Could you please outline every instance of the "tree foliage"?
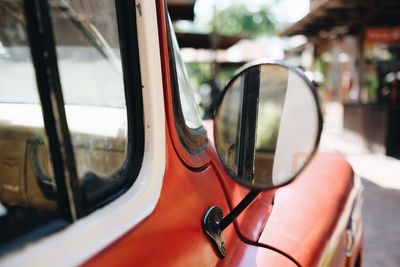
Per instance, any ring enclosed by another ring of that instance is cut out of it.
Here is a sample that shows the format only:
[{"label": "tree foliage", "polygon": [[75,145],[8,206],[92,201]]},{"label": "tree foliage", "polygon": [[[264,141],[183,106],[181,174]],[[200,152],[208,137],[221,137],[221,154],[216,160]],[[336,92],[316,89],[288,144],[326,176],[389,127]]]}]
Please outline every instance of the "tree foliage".
[{"label": "tree foliage", "polygon": [[251,37],[258,37],[256,36],[271,34],[275,29],[275,22],[272,15],[269,11],[268,6],[263,5],[256,11],[249,10],[245,4],[241,3],[236,3],[231,5],[227,8],[222,10],[217,10],[214,18],[213,25],[215,32],[224,35],[236,35],[240,33],[244,33]]}]

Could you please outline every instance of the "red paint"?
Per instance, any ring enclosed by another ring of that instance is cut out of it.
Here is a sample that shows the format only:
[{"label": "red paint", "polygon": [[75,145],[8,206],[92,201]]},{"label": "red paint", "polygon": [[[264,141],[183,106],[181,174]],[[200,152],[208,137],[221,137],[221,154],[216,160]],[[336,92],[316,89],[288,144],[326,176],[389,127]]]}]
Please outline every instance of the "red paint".
[{"label": "red paint", "polygon": [[[160,199],[151,215],[85,264],[89,266],[295,266],[296,262],[303,266],[313,266],[321,262],[329,255],[333,255],[332,261],[338,264],[345,263],[352,267],[358,254],[347,260],[343,255],[344,245],[341,234],[345,229],[340,228],[349,219],[344,211],[346,204],[353,200],[348,198],[353,186],[353,173],[347,162],[340,156],[333,154],[318,154],[311,164],[304,171],[296,181],[280,189],[263,192],[239,217],[239,218],[223,232],[226,240],[227,255],[225,259],[220,260],[202,231],[201,220],[205,211],[212,205],[218,205],[226,214],[250,191],[232,180],[224,170],[218,158],[212,143],[198,155],[189,154],[179,140],[175,125],[169,68],[164,1],[157,1],[158,20],[165,103],[166,129],[166,169]],[[331,254],[326,250],[326,243],[337,241],[338,245]],[[361,240],[362,235],[360,230],[357,234],[356,252],[362,250]],[[339,229],[339,235],[334,235],[334,229]],[[208,129],[210,139],[212,139],[212,130]],[[207,128],[211,127],[213,123],[207,122]],[[247,240],[254,245],[248,244],[242,240]]]},{"label": "red paint", "polygon": [[[339,220],[345,220],[344,226],[347,226],[348,217],[342,218],[340,217],[347,202],[349,194],[353,187],[353,173],[349,164],[340,156],[336,154],[320,153],[294,182],[284,187],[277,190],[273,209],[259,242],[261,243],[280,248],[297,260],[303,266],[315,266],[320,259],[324,257],[323,253],[325,244],[330,240],[335,226],[339,224]],[[343,245],[337,249],[344,253],[344,246]]]},{"label": "red paint", "polygon": [[167,139],[167,164],[161,196],[157,206],[151,215],[141,223],[117,241],[85,264],[89,266],[211,266],[219,265],[224,266],[256,266],[252,263],[261,262],[267,262],[272,266],[295,266],[292,262],[278,253],[246,244],[239,239],[232,225],[227,228],[224,232],[227,245],[228,255],[223,261],[218,258],[210,243],[201,230],[201,219],[206,209],[212,205],[217,205],[227,212],[228,208],[223,191],[217,179],[214,169],[210,167],[201,172],[193,172],[183,165],[176,154],[169,133]]},{"label": "red paint", "polygon": [[[167,128],[167,157],[166,168],[161,196],[157,206],[151,215],[119,240],[90,260],[84,265],[93,266],[125,265],[144,266],[210,266],[215,265],[226,266],[262,264],[267,262],[272,266],[294,266],[293,262],[276,252],[259,247],[246,244],[240,240],[232,225],[227,228],[224,233],[229,253],[223,261],[219,259],[213,248],[201,229],[201,219],[205,211],[212,205],[217,205],[227,214],[229,209],[228,204],[216,172],[222,170],[218,159],[213,155],[218,167],[216,169],[213,163],[200,172],[192,171],[188,166],[195,167],[206,166],[211,158],[208,150],[214,151],[210,147],[198,156],[190,155],[181,144],[174,125],[174,121],[166,41],[166,33],[164,16],[161,12],[159,25],[160,29],[160,45],[163,55],[162,59]],[[163,2],[159,0],[158,5],[159,11],[163,9]],[[249,190],[243,188],[244,192]]]}]

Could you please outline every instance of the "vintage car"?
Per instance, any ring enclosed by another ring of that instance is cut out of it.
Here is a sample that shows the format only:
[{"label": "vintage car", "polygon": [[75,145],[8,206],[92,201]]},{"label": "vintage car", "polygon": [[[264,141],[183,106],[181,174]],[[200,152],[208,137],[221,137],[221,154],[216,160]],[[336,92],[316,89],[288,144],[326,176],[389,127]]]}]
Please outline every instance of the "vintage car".
[{"label": "vintage car", "polygon": [[322,118],[317,94],[312,85],[298,69],[279,63],[262,60],[243,66],[226,86],[218,103],[213,121],[202,122],[187,76],[165,2],[161,0],[0,0],[0,266],[346,266],[360,266],[362,262],[361,184],[349,165],[340,155],[317,151],[322,128]]}]

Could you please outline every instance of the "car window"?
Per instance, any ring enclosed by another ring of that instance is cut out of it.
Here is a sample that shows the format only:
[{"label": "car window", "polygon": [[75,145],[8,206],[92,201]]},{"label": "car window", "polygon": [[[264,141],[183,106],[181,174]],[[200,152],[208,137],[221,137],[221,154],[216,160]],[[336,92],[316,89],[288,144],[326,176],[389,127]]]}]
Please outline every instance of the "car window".
[{"label": "car window", "polygon": [[93,173],[104,179],[110,177],[120,169],[126,157],[127,137],[127,117],[118,33],[116,7],[113,1],[103,0],[87,0],[83,6],[82,1],[63,1],[55,0],[50,1],[59,70],[63,92],[68,125],[71,133],[78,175],[82,180],[88,173]]},{"label": "car window", "polygon": [[[184,63],[181,56],[178,43],[175,34],[171,32],[173,50],[174,52],[174,60],[176,69],[177,83],[179,94],[180,102],[186,126],[192,129],[196,129],[202,127],[202,122],[198,108],[197,104],[194,97],[194,92],[190,84]],[[169,19],[169,27],[173,32],[173,27],[171,22]]]},{"label": "car window", "polygon": [[[126,1],[92,0],[52,0],[39,2],[0,0],[0,205],[0,255],[2,251],[2,245],[9,242],[21,245],[28,240],[32,240],[68,225],[71,220],[73,211],[82,211],[74,219],[84,216],[114,199],[124,192],[131,186],[139,172],[144,148],[141,84],[135,20],[134,5]],[[61,168],[52,167],[60,165],[61,159],[54,155],[64,149],[63,157],[68,160],[66,169],[78,172],[65,178],[60,173]],[[64,139],[69,139],[70,135],[73,151],[66,151],[67,144]],[[23,235],[43,226],[38,235]],[[56,102],[57,113],[51,106]],[[56,134],[59,130],[63,133],[61,138]],[[56,220],[58,225],[47,226]],[[21,238],[23,242],[16,242],[14,238]],[[73,200],[68,199],[69,195],[75,195]],[[57,128],[61,124],[69,127]],[[53,34],[55,43],[51,42]],[[66,122],[63,116],[64,107]],[[125,6],[131,7],[130,12]]]},{"label": "car window", "polygon": [[45,131],[42,111],[39,100],[38,92],[26,28],[26,20],[24,15],[22,1],[8,1],[0,0],[0,134],[0,245],[22,234],[50,223],[56,220],[60,217],[57,210],[57,204],[55,200],[56,189],[48,147],[48,139]]}]

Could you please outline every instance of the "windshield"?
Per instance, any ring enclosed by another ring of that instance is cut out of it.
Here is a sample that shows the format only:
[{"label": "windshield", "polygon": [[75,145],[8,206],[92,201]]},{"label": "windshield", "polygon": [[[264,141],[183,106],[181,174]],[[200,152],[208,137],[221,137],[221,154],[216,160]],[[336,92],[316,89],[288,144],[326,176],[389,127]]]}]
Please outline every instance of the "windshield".
[{"label": "windshield", "polygon": [[[194,97],[194,93],[189,81],[185,66],[181,56],[178,43],[175,35],[172,31],[172,39],[176,69],[180,101],[185,122],[188,127],[192,129],[196,129],[202,127],[202,122],[198,108],[197,104]],[[173,27],[171,22],[169,19],[169,27],[173,32]]]}]

